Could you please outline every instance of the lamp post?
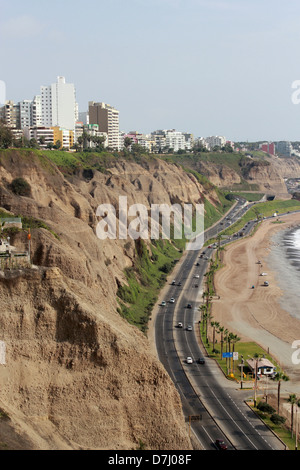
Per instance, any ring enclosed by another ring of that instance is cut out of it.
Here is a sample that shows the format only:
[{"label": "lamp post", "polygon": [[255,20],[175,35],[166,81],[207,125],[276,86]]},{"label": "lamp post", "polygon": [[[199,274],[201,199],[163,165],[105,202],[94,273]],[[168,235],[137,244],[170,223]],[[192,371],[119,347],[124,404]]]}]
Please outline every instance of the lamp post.
[{"label": "lamp post", "polygon": [[297,418],[298,414],[298,405],[296,408],[295,419],[296,423],[295,421],[295,450],[299,450],[297,449],[298,445],[298,440],[297,436],[298,432],[298,416]]},{"label": "lamp post", "polygon": [[243,355],[241,355],[241,365],[240,363],[241,371],[241,389],[243,389],[243,370],[244,362]]},{"label": "lamp post", "polygon": [[256,407],[257,397],[257,383],[258,367],[259,355],[257,354],[255,354],[254,357],[248,356],[249,357],[254,360],[255,360],[255,375],[254,392],[254,407]]}]

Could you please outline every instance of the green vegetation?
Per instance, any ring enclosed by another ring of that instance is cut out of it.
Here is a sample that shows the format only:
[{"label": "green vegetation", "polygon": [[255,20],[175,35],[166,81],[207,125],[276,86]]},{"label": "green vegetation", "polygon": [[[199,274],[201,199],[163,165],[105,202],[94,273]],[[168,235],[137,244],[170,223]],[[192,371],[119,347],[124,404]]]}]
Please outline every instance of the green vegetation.
[{"label": "green vegetation", "polygon": [[[252,406],[253,409],[258,415],[265,423],[282,441],[286,446],[287,449],[292,450],[296,449],[296,440],[293,431],[287,427],[286,422],[286,418],[277,413],[275,409],[269,406],[265,401],[259,399],[257,407]],[[290,395],[289,402],[293,404],[293,395]],[[294,406],[300,406],[296,402]]]},{"label": "green vegetation", "polygon": [[25,196],[29,197],[31,194],[31,189],[30,185],[27,181],[20,177],[19,178],[15,178],[11,183],[11,189],[14,194],[21,196]]},{"label": "green vegetation", "polygon": [[258,201],[262,199],[264,195],[263,193],[239,192],[232,192],[231,194],[245,198],[248,202],[254,202]]},{"label": "green vegetation", "polygon": [[[275,213],[279,215],[284,213],[293,211],[300,210],[300,201],[294,200],[293,199],[284,201],[280,200],[268,201],[261,203],[256,204],[245,213],[241,219],[220,233],[224,235],[230,236],[240,231],[245,225],[249,221],[271,216]],[[215,240],[210,240],[206,243],[209,244]]]},{"label": "green vegetation", "polygon": [[35,217],[30,217],[19,215],[17,215],[9,213],[2,209],[0,209],[0,219],[3,218],[21,218],[22,224],[22,229],[17,228],[15,227],[7,228],[3,228],[2,231],[3,235],[7,236],[13,233],[22,231],[23,230],[28,231],[28,229],[32,230],[33,229],[43,228],[51,233],[59,240],[59,236],[44,222],[39,219],[33,218]]},{"label": "green vegetation", "polygon": [[59,236],[44,222],[39,219],[37,219],[33,217],[26,217],[19,216],[22,220],[22,225],[23,229],[27,230],[30,229],[35,229],[42,228],[48,231],[53,234],[55,238],[59,240]]}]

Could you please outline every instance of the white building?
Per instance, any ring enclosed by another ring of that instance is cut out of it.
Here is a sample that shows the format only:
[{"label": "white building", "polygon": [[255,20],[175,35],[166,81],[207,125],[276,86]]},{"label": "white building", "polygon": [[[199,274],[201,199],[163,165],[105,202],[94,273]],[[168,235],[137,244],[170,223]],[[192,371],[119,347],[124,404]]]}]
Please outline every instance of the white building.
[{"label": "white building", "polygon": [[193,139],[192,134],[186,133],[181,132],[174,129],[170,130],[158,130],[153,132],[151,136],[155,143],[155,149],[158,153],[166,150],[171,149],[175,152],[179,150],[187,151],[191,150]]},{"label": "white building", "polygon": [[212,149],[217,146],[218,147],[222,147],[226,145],[226,138],[223,136],[209,136],[211,137],[207,137],[205,140],[208,145],[209,149]]},{"label": "white building", "polygon": [[42,114],[41,99],[41,95],[36,95],[33,99],[31,103],[31,114],[30,125],[33,127],[37,127],[42,126]]},{"label": "white building", "polygon": [[28,127],[24,128],[24,135],[28,140],[35,139],[39,145],[43,148],[46,148],[49,143],[54,144],[54,130],[48,127]]},{"label": "white building", "polygon": [[31,114],[32,100],[23,100],[19,103],[20,109],[20,125],[21,129],[31,126]]},{"label": "white building", "polygon": [[43,126],[48,127],[57,126],[75,132],[75,124],[78,119],[78,106],[76,102],[75,88],[73,84],[67,84],[64,77],[58,77],[57,82],[48,86],[41,86],[41,106],[42,122]]},{"label": "white building", "polygon": [[182,132],[177,131],[173,130],[167,130],[166,132],[165,130],[166,143],[166,147],[173,149],[174,152],[177,152],[179,150],[185,150],[185,137]]}]

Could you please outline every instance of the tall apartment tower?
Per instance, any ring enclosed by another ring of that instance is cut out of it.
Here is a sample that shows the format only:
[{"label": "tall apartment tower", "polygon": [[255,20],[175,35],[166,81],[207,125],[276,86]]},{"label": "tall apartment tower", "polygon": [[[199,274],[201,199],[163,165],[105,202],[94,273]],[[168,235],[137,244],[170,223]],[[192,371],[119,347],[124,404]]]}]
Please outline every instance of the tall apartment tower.
[{"label": "tall apartment tower", "polygon": [[57,126],[75,132],[75,123],[78,118],[78,106],[76,102],[76,97],[74,84],[67,84],[64,77],[58,77],[57,82],[48,86],[41,86],[41,104],[42,124],[47,127]]},{"label": "tall apartment tower", "polygon": [[36,127],[42,126],[42,116],[41,99],[41,95],[37,95],[33,98],[31,106],[31,126]]},{"label": "tall apartment tower", "polygon": [[0,108],[0,119],[4,120],[7,126],[13,129],[20,129],[20,103],[16,104],[11,100],[7,100],[4,105]]},{"label": "tall apartment tower", "polygon": [[95,102],[91,101],[89,104],[89,124],[98,124],[100,132],[104,132],[108,134],[108,146],[114,149],[119,150],[120,146],[119,141],[119,111],[110,105],[102,102]]}]

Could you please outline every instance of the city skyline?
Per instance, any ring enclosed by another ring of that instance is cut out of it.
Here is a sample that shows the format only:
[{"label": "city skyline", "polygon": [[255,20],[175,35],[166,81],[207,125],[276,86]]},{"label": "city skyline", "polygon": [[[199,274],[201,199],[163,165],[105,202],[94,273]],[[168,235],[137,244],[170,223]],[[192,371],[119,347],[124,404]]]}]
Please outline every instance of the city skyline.
[{"label": "city skyline", "polygon": [[[299,68],[296,61],[299,38],[298,22],[300,14],[300,5],[294,0],[284,5],[278,1],[256,1],[158,0],[140,0],[101,2],[90,1],[88,7],[77,1],[60,3],[54,0],[45,15],[44,6],[33,0],[24,4],[18,0],[12,6],[0,0],[1,11],[0,30],[1,47],[0,56],[1,64],[0,79],[6,83],[7,100],[19,101],[33,98],[41,86],[55,81],[57,76],[65,76],[68,82],[75,84],[79,112],[87,111],[89,101],[109,103],[120,111],[120,130],[137,130],[143,133],[149,133],[156,129],[178,129],[198,136],[223,135],[234,141],[257,141],[300,140],[299,124],[300,106],[292,102],[292,84],[300,78]],[[60,16],[55,15],[59,4]]]}]

